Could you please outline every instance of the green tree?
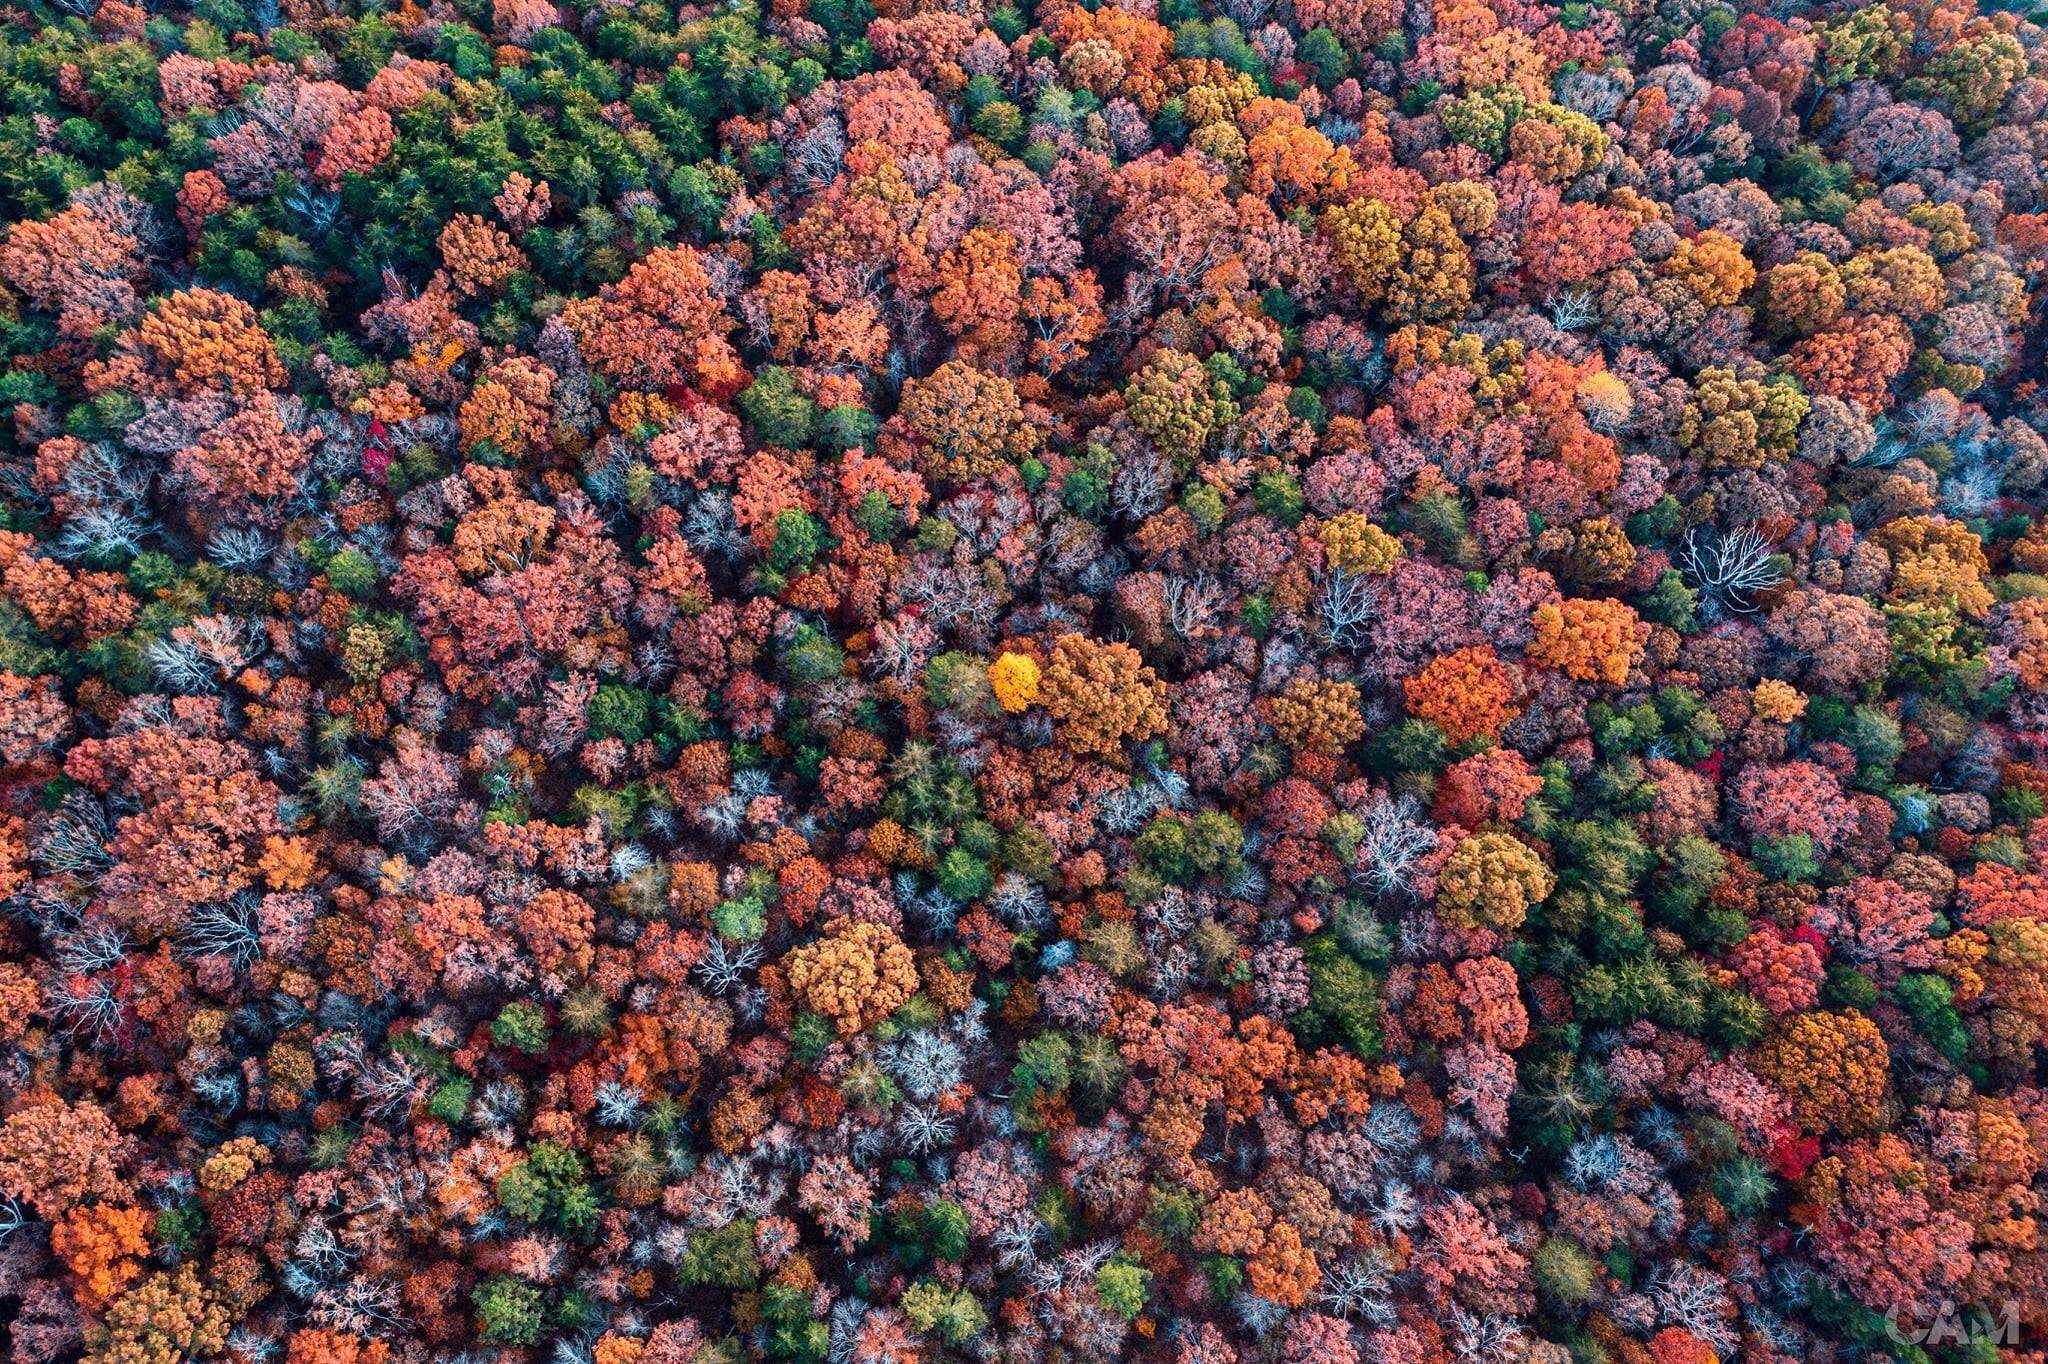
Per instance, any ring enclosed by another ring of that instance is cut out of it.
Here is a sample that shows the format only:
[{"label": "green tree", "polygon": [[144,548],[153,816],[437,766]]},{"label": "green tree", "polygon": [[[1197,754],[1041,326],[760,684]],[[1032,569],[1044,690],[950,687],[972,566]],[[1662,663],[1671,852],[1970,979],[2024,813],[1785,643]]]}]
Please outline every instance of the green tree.
[{"label": "green tree", "polygon": [[979,1300],[965,1289],[951,1290],[928,1278],[914,1284],[902,1294],[901,1307],[905,1315],[918,1330],[934,1335],[948,1345],[961,1346],[980,1334],[986,1325],[986,1315]]},{"label": "green tree", "polygon": [[1127,1321],[1133,1320],[1144,1311],[1153,1275],[1135,1261],[1118,1255],[1097,1270],[1095,1281],[1098,1295],[1104,1306]]},{"label": "green tree", "polygon": [[538,1055],[549,1046],[550,1032],[545,1009],[529,1001],[516,1000],[505,1005],[491,1025],[491,1037],[498,1045],[511,1047],[531,1055]]},{"label": "green tree", "polygon": [[691,1241],[677,1274],[686,1285],[703,1285],[750,1292],[759,1283],[760,1269],[755,1250],[755,1225],[751,1219],[741,1218],[713,1231],[700,1234]]},{"label": "green tree", "polygon": [[1317,83],[1325,88],[1332,88],[1343,80],[1350,72],[1350,62],[1337,35],[1327,27],[1319,26],[1310,30],[1301,40],[1296,52],[1302,61],[1316,69]]},{"label": "green tree", "polygon": [[781,366],[770,366],[759,372],[753,383],[739,395],[738,403],[742,414],[764,443],[794,450],[809,445],[817,419],[817,405],[796,388],[794,377]]},{"label": "green tree", "polygon": [[1345,1043],[1364,1058],[1378,1056],[1381,1042],[1378,1020],[1379,1000],[1377,979],[1342,947],[1334,935],[1325,931],[1307,940],[1302,947],[1310,978],[1310,1003],[1295,1021],[1311,1035],[1326,1034]]},{"label": "green tree", "polygon": [[534,1145],[525,1156],[501,1175],[496,1186],[499,1202],[508,1214],[526,1221],[547,1225],[568,1235],[583,1237],[594,1231],[599,1210],[596,1192],[589,1183],[589,1172],[580,1153],[553,1140],[545,1140]]},{"label": "green tree", "polygon": [[542,1340],[544,1321],[543,1298],[540,1289],[508,1274],[499,1274],[486,1279],[474,1289],[472,1299],[480,1338],[487,1342],[518,1347],[537,1345]]}]

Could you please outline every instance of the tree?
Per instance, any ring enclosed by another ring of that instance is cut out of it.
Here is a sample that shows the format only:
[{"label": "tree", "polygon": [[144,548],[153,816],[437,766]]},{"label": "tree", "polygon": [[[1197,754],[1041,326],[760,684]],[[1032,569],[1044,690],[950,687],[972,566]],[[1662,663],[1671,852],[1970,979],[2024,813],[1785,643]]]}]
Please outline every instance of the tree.
[{"label": "tree", "polygon": [[36,308],[58,314],[61,333],[80,338],[100,326],[130,324],[139,318],[142,304],[135,287],[143,275],[142,244],[82,205],[75,205],[49,219],[16,221],[0,244],[0,275]]},{"label": "tree", "polygon": [[247,393],[283,385],[287,377],[270,338],[247,303],[226,293],[195,287],[169,295],[142,320],[139,331],[142,343],[180,386],[222,388]]},{"label": "tree", "polygon": [[1347,574],[1375,574],[1388,572],[1404,551],[1401,542],[1357,512],[1341,512],[1322,523],[1318,535],[1333,563]]},{"label": "tree", "polygon": [[172,463],[172,475],[189,490],[198,508],[213,511],[231,523],[275,523],[278,504],[296,492],[316,444],[300,425],[302,414],[283,407],[267,392],[255,397],[201,437],[199,443],[178,452]]},{"label": "tree", "polygon": [[827,1158],[804,1175],[798,1186],[798,1204],[813,1215],[826,1233],[836,1237],[844,1253],[851,1254],[856,1246],[868,1238],[870,1213],[874,1192],[872,1181],[845,1158]]},{"label": "tree", "polygon": [[330,190],[339,187],[347,176],[367,174],[381,164],[392,152],[395,142],[395,127],[388,112],[374,105],[366,105],[339,114],[321,139],[312,166],[315,180]]},{"label": "tree", "polygon": [[1807,1176],[1821,1212],[1815,1253],[1849,1291],[1872,1308],[1897,1312],[1914,1322],[1930,1319],[1969,1273],[1973,1262],[1969,1227],[1946,1207],[1945,1177],[1915,1156],[1905,1142],[1888,1133],[1844,1144],[1840,1153],[1820,1161]]},{"label": "tree", "polygon": [[1439,778],[1433,812],[1439,821],[1473,829],[1487,822],[1514,823],[1524,818],[1530,799],[1544,789],[1544,779],[1531,770],[1523,756],[1509,749],[1490,748],[1451,766]]},{"label": "tree", "polygon": [[1060,725],[1060,733],[1067,744],[1078,752],[1105,757],[1121,757],[1125,741],[1145,741],[1166,732],[1166,687],[1135,650],[1121,643],[1102,643],[1078,634],[1065,634],[1055,641],[1040,681],[1039,699]]},{"label": "tree", "polygon": [[1004,711],[1014,714],[1023,712],[1037,701],[1041,674],[1038,664],[1028,655],[1006,651],[989,666],[988,673],[993,695]]},{"label": "tree", "polygon": [[0,1126],[0,1192],[33,1208],[47,1220],[53,1220],[86,1200],[110,1198],[124,1190],[115,1165],[125,1143],[104,1109],[89,1101],[72,1106],[54,1097],[16,1109]]},{"label": "tree", "polygon": [[961,1346],[979,1336],[986,1326],[986,1316],[979,1301],[965,1289],[949,1289],[927,1278],[914,1284],[904,1292],[900,1305],[905,1316],[917,1329],[950,1345]]},{"label": "tree", "polygon": [[1360,711],[1360,692],[1355,682],[1314,682],[1298,678],[1279,696],[1271,699],[1269,709],[1275,730],[1292,750],[1336,754],[1363,736],[1366,725]]},{"label": "tree", "polygon": [[515,459],[552,448],[553,440],[550,401],[560,377],[553,368],[525,357],[513,357],[494,367],[479,380],[459,410],[458,419],[464,445],[472,449],[487,442],[502,455]]},{"label": "tree", "polygon": [[1396,318],[1443,322],[1461,316],[1471,303],[1477,277],[1470,251],[1458,233],[1447,208],[1434,202],[1426,204],[1403,229],[1403,263],[1389,286],[1386,308]]},{"label": "tree", "polygon": [[1351,1342],[1349,1328],[1341,1319],[1317,1313],[1307,1313],[1298,1317],[1288,1329],[1283,1348],[1282,1359],[1285,1364],[1356,1364],[1360,1357]]},{"label": "tree", "polygon": [[1763,622],[1768,636],[1791,654],[1803,683],[1822,692],[1841,694],[1882,675],[1891,662],[1891,643],[1881,614],[1867,602],[1854,596],[1810,588],[1794,590],[1779,600]]},{"label": "tree", "polygon": [[1798,428],[1811,406],[1803,395],[1790,385],[1737,378],[1732,370],[1712,366],[1701,371],[1691,400],[1686,406],[1679,429],[1679,442],[1708,468],[1755,468],[1769,460],[1785,458],[1794,450]]},{"label": "tree", "polygon": [[1310,1001],[1298,1020],[1310,1038],[1325,1032],[1334,1040],[1340,1040],[1361,1056],[1378,1056],[1381,1044],[1378,982],[1363,964],[1342,947],[1333,935],[1325,933],[1309,939],[1302,948],[1310,979]]},{"label": "tree", "polygon": [[1438,874],[1438,906],[1446,922],[1458,927],[1483,927],[1511,933],[1525,918],[1529,908],[1549,897],[1556,878],[1527,845],[1505,833],[1481,832],[1458,843]]},{"label": "tree", "polygon": [[545,1223],[568,1235],[585,1235],[594,1230],[598,1214],[596,1195],[588,1183],[588,1170],[578,1153],[551,1140],[537,1143],[498,1179],[496,1192],[501,1205],[508,1214],[525,1221]]},{"label": "tree", "polygon": [[52,1228],[51,1251],[78,1280],[75,1291],[81,1305],[93,1310],[105,1309],[143,1270],[139,1258],[151,1252],[145,1232],[154,1219],[142,1210],[104,1204],[75,1208]]},{"label": "tree", "polygon": [[1025,458],[1037,447],[1035,438],[1023,420],[1022,406],[1015,387],[1009,380],[961,361],[949,361],[928,377],[906,383],[899,414],[913,436],[917,462],[927,477],[959,484],[987,476],[1011,462]]},{"label": "tree", "polygon": [[1797,1014],[1767,1040],[1756,1055],[1760,1072],[1777,1084],[1790,1099],[1796,1121],[1806,1132],[1860,1134],[1878,1126],[1888,1083],[1889,1050],[1875,1025],[1861,1014],[1817,1012]]},{"label": "tree", "polygon": [[1666,262],[1666,269],[1675,277],[1683,280],[1701,305],[1710,308],[1736,304],[1755,282],[1758,273],[1738,242],[1724,233],[1710,229],[1692,238],[1682,239]]},{"label": "tree", "polygon": [[1452,1192],[1423,1210],[1415,1268],[1440,1294],[1456,1294],[1460,1299],[1484,1301],[1487,1294],[1513,1293],[1528,1281],[1528,1263],[1465,1197]]},{"label": "tree", "polygon": [[729,395],[740,387],[744,376],[728,338],[735,324],[720,300],[712,294],[701,255],[689,246],[659,248],[634,265],[617,284],[607,286],[597,298],[574,300],[561,314],[586,360],[609,379],[630,388],[658,391],[685,385],[715,398]]},{"label": "tree", "polygon": [[174,1364],[177,1360],[208,1357],[223,1349],[229,1335],[230,1317],[227,1308],[203,1287],[194,1269],[188,1264],[170,1272],[156,1273],[120,1298],[86,1334],[86,1359],[95,1364]]},{"label": "tree", "polygon": [[1083,362],[1108,323],[1101,306],[1102,292],[1093,269],[1084,269],[1069,278],[1057,279],[1041,276],[1025,281],[1022,292],[1022,311],[1029,340],[1030,361],[1047,377]]},{"label": "tree", "polygon": [[1178,469],[1186,470],[1199,458],[1213,433],[1237,417],[1237,409],[1227,396],[1217,391],[1217,383],[1194,356],[1181,350],[1160,351],[1130,382],[1124,391],[1125,409],[1131,420]]},{"label": "tree", "polygon": [[1788,936],[1774,926],[1760,925],[1730,952],[1731,962],[1750,992],[1760,1000],[1773,1017],[1781,1017],[1815,1008],[1819,1003],[1824,970],[1820,946],[1806,936]]},{"label": "tree", "polygon": [[1848,298],[1839,271],[1827,257],[1811,251],[1798,253],[1792,260],[1775,266],[1763,276],[1761,311],[1772,333],[1793,338],[1807,336],[1834,322],[1841,314]]},{"label": "tree", "polygon": [[1590,203],[1541,200],[1523,233],[1519,247],[1525,295],[1536,298],[1549,297],[1566,287],[1593,281],[1628,260],[1632,252],[1630,241],[1631,223],[1624,215]]},{"label": "tree", "polygon": [[472,1294],[478,1337],[484,1341],[516,1347],[538,1345],[544,1334],[543,1298],[540,1290],[509,1275],[499,1274],[479,1283]]},{"label": "tree", "polygon": [[1016,260],[1016,242],[1007,233],[977,226],[939,264],[939,284],[930,301],[934,315],[957,339],[960,360],[985,362],[999,371],[1012,362],[1023,342],[1023,277]]},{"label": "tree", "polygon": [[315,1328],[307,1328],[295,1332],[287,1345],[286,1364],[388,1364],[389,1348],[383,1341]]},{"label": "tree", "polygon": [[1230,237],[1235,227],[1225,179],[1207,158],[1183,154],[1170,157],[1157,151],[1117,169],[1111,188],[1118,208],[1111,226],[1111,240],[1136,263],[1144,286],[1168,298],[1180,298],[1200,290],[1212,267],[1232,254]]},{"label": "tree", "polygon": [[918,980],[911,952],[892,931],[881,924],[840,919],[828,925],[824,936],[816,942],[792,950],[782,964],[792,990],[814,1011],[834,1021],[843,1035],[872,1027],[904,1004],[917,988]]},{"label": "tree", "polygon": [[1895,317],[1870,317],[1854,315],[1800,340],[1790,352],[1790,366],[1809,389],[1853,403],[1871,415],[1889,408],[1892,402],[1892,386],[1905,373],[1913,354],[1913,340],[1904,323]]},{"label": "tree", "polygon": [[1775,840],[1801,835],[1811,840],[1817,852],[1829,853],[1852,831],[1854,816],[1837,777],[1812,762],[1798,761],[1781,764],[1754,764],[1745,768],[1734,784],[1730,798],[1745,831],[1758,840]]},{"label": "tree", "polygon": [[440,231],[437,241],[445,266],[453,276],[458,292],[470,296],[496,294],[517,274],[529,268],[527,258],[504,232],[484,219],[472,214],[457,214]]},{"label": "tree", "polygon": [[1530,617],[1534,633],[1526,654],[1532,663],[1556,668],[1573,679],[1621,685],[1643,657],[1647,629],[1626,604],[1608,599],[1570,598],[1558,603],[1542,603],[1535,608]]},{"label": "tree", "polygon": [[1481,645],[1459,649],[1433,659],[1421,672],[1403,682],[1408,712],[1437,726],[1453,746],[1481,738],[1497,738],[1503,727],[1519,713],[1517,671],[1497,658],[1491,647]]}]

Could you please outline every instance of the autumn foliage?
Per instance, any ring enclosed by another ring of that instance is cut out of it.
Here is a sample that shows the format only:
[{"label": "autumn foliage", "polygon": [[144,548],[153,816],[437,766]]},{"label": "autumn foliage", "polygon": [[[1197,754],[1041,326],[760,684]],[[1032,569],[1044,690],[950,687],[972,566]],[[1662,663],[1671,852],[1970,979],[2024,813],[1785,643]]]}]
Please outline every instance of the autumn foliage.
[{"label": "autumn foliage", "polygon": [[1610,4],[1555,0],[731,0],[727,3],[20,0],[0,22],[0,1344],[7,1364],[966,1364],[1681,1364],[1983,1360],[2048,1340],[2048,175],[2048,33],[2038,6],[1971,1]]}]

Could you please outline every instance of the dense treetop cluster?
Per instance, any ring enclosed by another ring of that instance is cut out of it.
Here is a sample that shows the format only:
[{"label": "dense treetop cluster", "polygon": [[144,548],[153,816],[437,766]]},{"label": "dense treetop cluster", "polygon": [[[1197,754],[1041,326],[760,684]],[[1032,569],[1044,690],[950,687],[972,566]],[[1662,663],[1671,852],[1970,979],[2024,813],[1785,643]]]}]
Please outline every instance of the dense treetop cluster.
[{"label": "dense treetop cluster", "polygon": [[2048,415],[2039,288],[2048,258],[2048,55],[2041,15],[1964,0],[739,0],[677,9],[649,0],[28,0],[0,10],[0,1343],[11,1364],[282,1364],[1155,1361],[1167,1364],[1623,1364],[1992,1358],[1994,1334],[2048,1342]]}]

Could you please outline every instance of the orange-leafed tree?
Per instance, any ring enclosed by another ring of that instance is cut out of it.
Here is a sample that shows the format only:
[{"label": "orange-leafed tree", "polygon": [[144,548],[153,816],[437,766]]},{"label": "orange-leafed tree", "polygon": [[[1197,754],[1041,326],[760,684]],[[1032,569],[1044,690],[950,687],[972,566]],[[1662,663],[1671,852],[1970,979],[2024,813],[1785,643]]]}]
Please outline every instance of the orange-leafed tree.
[{"label": "orange-leafed tree", "polygon": [[1360,708],[1360,692],[1355,682],[1296,679],[1278,696],[1267,702],[1274,729],[1292,750],[1336,754],[1363,736],[1366,727]]},{"label": "orange-leafed tree", "polygon": [[685,245],[658,249],[636,263],[618,283],[606,287],[599,297],[574,300],[561,314],[588,362],[608,378],[625,387],[656,392],[683,385],[713,397],[726,397],[743,386],[744,372],[729,339],[735,322],[712,291],[700,253]]},{"label": "orange-leafed tree", "polygon": [[1128,644],[1096,641],[1071,632],[1056,640],[1040,679],[1038,699],[1060,723],[1062,739],[1076,751],[1103,757],[1121,756],[1126,740],[1142,741],[1160,736],[1166,729],[1166,686]]},{"label": "orange-leafed tree", "polygon": [[1914,354],[1913,338],[1905,323],[1894,316],[1858,316],[1844,319],[1799,341],[1790,352],[1789,365],[1810,390],[1854,403],[1871,415],[1891,407],[1894,384],[1906,373]]},{"label": "orange-leafed tree", "polygon": [[947,362],[926,378],[906,384],[899,413],[913,441],[916,461],[926,477],[962,482],[985,476],[1035,450],[1037,438],[1025,422],[1021,401],[1014,385],[1002,376],[957,360]]},{"label": "orange-leafed tree", "polygon": [[1490,645],[1464,647],[1433,659],[1423,670],[1403,683],[1407,707],[1412,715],[1436,725],[1454,745],[1480,738],[1495,738],[1520,711],[1518,696],[1521,686],[1519,670],[1499,659]]},{"label": "orange-leafed tree", "polygon": [[17,1109],[0,1124],[0,1192],[34,1209],[39,1216],[52,1220],[85,1200],[112,1198],[125,1192],[115,1163],[126,1143],[106,1112],[90,1100],[71,1105],[50,1095]]},{"label": "orange-leafed tree", "polygon": [[1811,1012],[1794,1017],[1757,1049],[1757,1069],[1786,1093],[1798,1124],[1811,1133],[1839,1132],[1849,1134],[1865,1133],[1878,1125],[1888,1087],[1889,1050],[1875,1024],[1858,1012]]},{"label": "orange-leafed tree", "polygon": [[146,1232],[154,1219],[144,1210],[103,1203],[75,1208],[51,1228],[51,1249],[77,1279],[74,1290],[80,1305],[94,1311],[105,1307],[142,1272],[141,1260],[150,1250]]},{"label": "orange-leafed tree", "polygon": [[225,1346],[232,1321],[227,1305],[203,1283],[196,1269],[188,1263],[173,1271],[157,1273],[113,1303],[99,1323],[86,1332],[86,1360],[93,1364],[173,1364],[179,1360],[211,1357]]},{"label": "orange-leafed tree", "polygon": [[933,315],[958,340],[958,357],[1000,370],[1010,368],[1023,342],[1022,310],[1023,275],[1016,261],[1016,243],[1007,232],[979,227],[971,230],[939,264],[939,286],[930,298]]},{"label": "orange-leafed tree", "polygon": [[792,950],[782,964],[791,989],[806,1006],[834,1021],[841,1033],[854,1033],[873,1026],[904,1004],[919,987],[913,954],[888,926],[872,922],[841,919],[829,924],[822,939]]},{"label": "orange-leafed tree", "polygon": [[487,220],[472,214],[457,214],[444,226],[437,239],[444,263],[454,279],[458,292],[468,296],[486,295],[497,292],[517,273],[528,268],[527,258],[509,236]]},{"label": "orange-leafed tree", "polygon": [[1664,265],[1674,277],[1682,280],[1703,306],[1716,307],[1736,303],[1755,282],[1757,272],[1738,242],[1723,232],[1710,229],[1692,238],[1682,239]]},{"label": "orange-leafed tree", "polygon": [[1534,636],[1526,652],[1531,662],[1559,670],[1575,680],[1621,685],[1641,660],[1647,643],[1648,628],[1627,604],[1609,599],[1570,598],[1558,603],[1543,603],[1530,615]]},{"label": "orange-leafed tree", "polygon": [[194,287],[167,296],[142,322],[139,335],[145,347],[179,384],[191,387],[231,389],[246,392],[281,386],[288,377],[271,341],[249,304],[227,293]]},{"label": "orange-leafed tree", "polygon": [[387,1364],[390,1349],[383,1341],[319,1328],[308,1328],[295,1332],[287,1345],[286,1364]]}]

